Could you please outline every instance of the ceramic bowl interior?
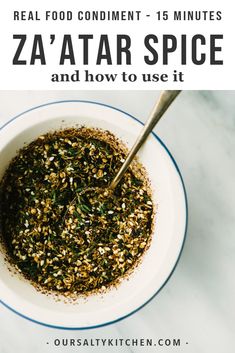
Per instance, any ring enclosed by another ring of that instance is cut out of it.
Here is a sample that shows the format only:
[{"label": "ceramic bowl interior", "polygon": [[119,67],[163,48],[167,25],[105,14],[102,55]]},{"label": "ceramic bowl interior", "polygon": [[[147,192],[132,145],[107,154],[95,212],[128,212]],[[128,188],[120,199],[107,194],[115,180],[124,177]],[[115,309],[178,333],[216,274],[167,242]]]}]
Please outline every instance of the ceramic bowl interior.
[{"label": "ceramic bowl interior", "polygon": [[[158,138],[152,134],[149,138],[139,154],[139,158],[145,167],[152,184],[154,201],[157,206],[157,212],[153,237],[151,245],[143,257],[142,263],[138,266],[128,279],[124,279],[118,287],[110,290],[104,294],[92,294],[85,299],[79,297],[75,303],[71,303],[55,300],[54,296],[47,296],[39,292],[26,280],[19,274],[12,274],[5,262],[3,251],[0,252],[0,290],[2,303],[19,314],[36,322],[51,326],[66,328],[87,328],[99,326],[119,320],[136,311],[152,298],[163,286],[171,274],[178,260],[184,242],[187,219],[187,209],[185,192],[181,176],[175,163],[166,148]],[[109,130],[129,146],[133,144],[142,127],[141,123],[126,113],[108,106],[91,102],[71,101],[48,104],[28,111],[13,119],[0,129],[0,178],[1,178],[10,161],[24,144],[32,141],[40,135],[60,128],[81,126],[96,127]]]}]

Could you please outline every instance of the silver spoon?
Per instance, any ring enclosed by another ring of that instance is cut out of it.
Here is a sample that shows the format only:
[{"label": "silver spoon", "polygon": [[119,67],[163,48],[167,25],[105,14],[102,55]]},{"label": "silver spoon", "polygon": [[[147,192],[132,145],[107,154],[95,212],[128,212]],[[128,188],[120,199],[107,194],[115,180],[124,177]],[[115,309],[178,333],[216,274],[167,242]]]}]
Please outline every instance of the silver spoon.
[{"label": "silver spoon", "polygon": [[130,151],[125,161],[121,167],[117,174],[111,183],[109,187],[111,190],[115,189],[117,185],[122,178],[127,169],[131,163],[133,159],[141,147],[144,143],[151,132],[162,116],[177,96],[181,91],[177,90],[166,90],[161,92],[161,94],[158,100],[153,108],[151,113],[141,132],[133,146]]},{"label": "silver spoon", "polygon": [[[108,190],[113,191],[116,187],[120,181],[139,150],[144,143],[151,132],[155,126],[171,104],[181,91],[179,90],[166,90],[162,91],[158,100],[154,106],[150,115],[141,132],[133,146],[128,154],[126,159],[117,174],[114,178],[111,183],[107,188]],[[99,187],[88,187],[83,190],[78,194],[81,196],[88,192],[95,190],[100,190],[101,193],[104,189]],[[73,205],[79,195],[75,195],[77,196],[70,202],[69,206]],[[62,220],[64,220],[68,212],[69,207],[68,207]]]}]

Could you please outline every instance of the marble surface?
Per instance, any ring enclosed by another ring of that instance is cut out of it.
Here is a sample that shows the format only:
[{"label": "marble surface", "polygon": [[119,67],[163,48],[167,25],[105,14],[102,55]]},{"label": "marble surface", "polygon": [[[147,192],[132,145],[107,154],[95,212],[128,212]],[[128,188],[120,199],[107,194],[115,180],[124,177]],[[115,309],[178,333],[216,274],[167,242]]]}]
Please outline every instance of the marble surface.
[{"label": "marble surface", "polygon": [[[182,93],[155,129],[156,132],[169,148],[178,163],[184,179],[187,191],[189,204],[189,222],[187,238],[183,253],[174,275],[155,299],[136,314],[116,324],[102,328],[83,331],[69,331],[50,329],[30,322],[17,316],[4,307],[0,307],[0,353],[79,352],[152,352],[229,353],[234,352],[235,304],[235,283],[234,279],[235,261],[234,217],[235,201],[234,193],[235,167],[235,91],[187,91]],[[89,99],[113,105],[134,115],[144,121],[159,92],[129,91],[94,91],[88,92],[66,91],[0,91],[0,125],[16,114],[39,104],[62,99]],[[181,347],[175,347],[112,347],[106,348],[96,347],[55,347],[53,343],[54,339],[71,338],[146,338],[167,338],[181,338]]]}]

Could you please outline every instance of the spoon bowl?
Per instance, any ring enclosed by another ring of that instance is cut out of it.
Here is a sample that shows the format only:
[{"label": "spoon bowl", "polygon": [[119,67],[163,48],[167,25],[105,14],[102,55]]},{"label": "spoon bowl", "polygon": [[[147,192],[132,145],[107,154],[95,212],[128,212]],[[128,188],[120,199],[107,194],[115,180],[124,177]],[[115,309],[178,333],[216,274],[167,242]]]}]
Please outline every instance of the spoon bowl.
[{"label": "spoon bowl", "polygon": [[[162,92],[158,100],[153,108],[151,113],[147,121],[136,140],[128,154],[126,159],[119,170],[109,186],[103,192],[102,188],[94,188],[88,187],[79,193],[79,195],[86,194],[88,191],[89,193],[93,191],[98,198],[100,193],[106,197],[114,190],[120,181],[139,150],[145,142],[147,138],[152,131],[152,130],[159,121],[165,112],[175,99],[181,91],[177,90],[167,90]],[[76,196],[69,206],[73,204],[76,200],[77,196]],[[66,209],[65,215],[68,213]]]}]

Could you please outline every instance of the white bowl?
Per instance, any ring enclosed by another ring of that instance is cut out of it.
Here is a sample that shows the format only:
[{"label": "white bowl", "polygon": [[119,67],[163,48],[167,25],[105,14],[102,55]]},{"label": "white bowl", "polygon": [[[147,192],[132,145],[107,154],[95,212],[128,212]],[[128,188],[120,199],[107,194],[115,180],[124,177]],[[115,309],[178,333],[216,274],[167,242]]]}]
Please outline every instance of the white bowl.
[{"label": "white bowl", "polygon": [[[140,159],[146,168],[152,184],[154,202],[158,205],[154,235],[150,247],[143,257],[143,261],[130,276],[129,280],[124,279],[118,287],[112,289],[105,294],[97,294],[91,295],[86,298],[79,298],[75,304],[58,301],[52,296],[48,296],[36,290],[30,283],[19,274],[11,274],[5,262],[1,251],[0,256],[0,290],[2,304],[18,314],[34,322],[57,328],[80,329],[102,326],[122,319],[137,311],[152,299],[166,283],[175,268],[181,253],[185,237],[187,224],[187,204],[185,190],[179,170],[173,158],[167,148],[155,134],[151,134],[146,143],[139,154]],[[107,129],[123,140],[127,145],[131,147],[143,125],[134,117],[118,109],[100,103],[81,101],[63,101],[43,105],[29,110],[15,117],[2,127],[0,131],[0,180],[12,157],[16,155],[17,150],[40,135],[49,131],[65,127],[73,127],[83,125]]]}]

